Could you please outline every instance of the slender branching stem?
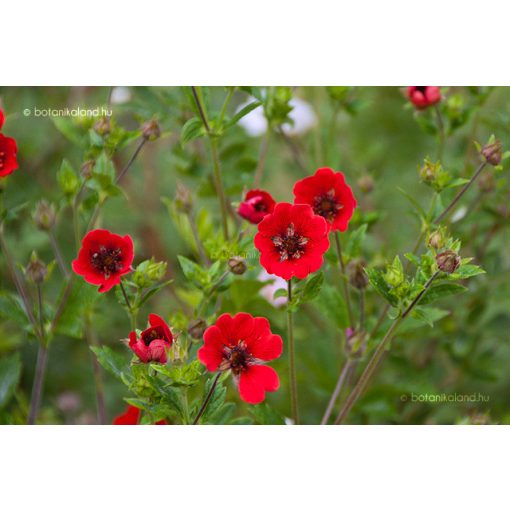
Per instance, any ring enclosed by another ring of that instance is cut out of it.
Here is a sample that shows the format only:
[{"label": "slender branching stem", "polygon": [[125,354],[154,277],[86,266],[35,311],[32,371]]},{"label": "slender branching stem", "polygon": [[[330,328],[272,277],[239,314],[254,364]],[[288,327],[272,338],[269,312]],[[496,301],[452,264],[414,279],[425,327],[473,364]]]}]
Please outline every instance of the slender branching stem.
[{"label": "slender branching stem", "polygon": [[213,164],[213,178],[220,206],[223,232],[225,239],[229,240],[228,223],[228,207],[222,179],[220,163],[217,145],[216,135],[211,130],[201,92],[199,88],[192,86],[191,88],[193,97],[195,102],[201,119],[208,136]]},{"label": "slender branching stem", "polygon": [[198,412],[198,413],[193,422],[193,425],[196,425],[199,421],[206,409],[213,394],[218,382],[222,372],[218,372],[204,401]]},{"label": "slender branching stem", "polygon": [[483,161],[478,168],[471,178],[462,188],[453,199],[450,203],[444,210],[436,219],[434,222],[436,224],[440,223],[451,211],[456,205],[462,197],[469,189],[481,173],[488,162]]},{"label": "slender branching stem", "polygon": [[326,425],[330,417],[336,402],[342,390],[343,386],[348,374],[355,363],[352,359],[348,358],[345,363],[341,371],[334,390],[332,394],[325,412],[321,421],[321,425]]},{"label": "slender branching stem", "polygon": [[63,275],[67,279],[69,276],[69,272],[66,265],[54,233],[53,229],[48,231],[49,239],[59,267]]},{"label": "slender branching stem", "polygon": [[47,361],[48,348],[46,344],[44,330],[44,317],[41,284],[37,283],[37,289],[38,305],[39,325],[41,333],[41,338],[39,344],[36,366],[30,404],[28,419],[27,423],[31,425],[35,424],[41,400]]},{"label": "slender branching stem", "polygon": [[436,104],[435,107],[437,127],[438,129],[438,137],[439,139],[437,151],[437,158],[438,160],[442,159],[444,149],[445,141],[446,141],[445,136],[445,130],[441,112],[438,104]]},{"label": "slender branching stem", "polygon": [[[106,410],[104,389],[104,385],[102,375],[102,370],[95,354],[96,353],[91,352],[92,366],[94,378],[96,399],[97,413],[98,424],[103,425],[107,423],[106,418]],[[99,344],[91,328],[91,318],[90,313],[87,313],[85,317],[85,337],[89,347],[97,347]]]},{"label": "slender branching stem", "polygon": [[342,251],[339,233],[336,231],[334,235],[337,252],[341,274],[342,283],[345,301],[348,315],[349,325],[350,327],[354,327],[355,323],[350,297],[349,287],[346,273],[346,269],[344,264]]},{"label": "slender branching stem", "polygon": [[382,340],[377,347],[360,378],[348,397],[341,410],[334,424],[339,424],[343,422],[349,413],[355,403],[365,389],[386,350],[387,346],[401,322],[407,317],[425,294],[439,274],[441,272],[437,271],[427,280],[423,288],[406,308],[400,317],[393,322]]},{"label": "slender branching stem", "polygon": [[136,330],[136,310],[134,309],[123,284],[122,279],[120,282],[120,286],[126,305],[128,309],[128,313],[131,321],[131,326],[133,330]]},{"label": "slender branching stem", "polygon": [[290,307],[292,300],[292,284],[291,280],[288,280],[288,298],[287,321],[288,338],[289,358],[289,376],[291,400],[291,413],[293,421],[295,425],[299,425],[299,413],[298,394],[295,357],[295,347],[293,325],[293,313]]},{"label": "slender branching stem", "polygon": [[206,254],[205,250],[199,235],[195,216],[192,210],[187,216],[189,221],[190,227],[197,249],[199,256],[201,260],[204,265],[208,266],[210,265],[210,261]]},{"label": "slender branching stem", "polygon": [[260,148],[258,161],[254,175],[254,184],[255,188],[260,187],[265,167],[266,159],[269,147],[272,130],[269,125],[262,140]]}]

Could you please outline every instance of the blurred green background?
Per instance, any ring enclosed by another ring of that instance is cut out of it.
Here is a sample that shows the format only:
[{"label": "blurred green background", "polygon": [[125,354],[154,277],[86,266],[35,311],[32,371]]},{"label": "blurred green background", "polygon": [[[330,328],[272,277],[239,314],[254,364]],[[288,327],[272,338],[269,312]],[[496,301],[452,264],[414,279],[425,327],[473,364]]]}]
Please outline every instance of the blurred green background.
[{"label": "blurred green background", "polygon": [[[463,241],[462,255],[475,257],[488,274],[469,280],[469,292],[439,304],[448,314],[432,328],[411,322],[399,332],[375,379],[350,416],[349,423],[510,423],[510,360],[509,337],[510,320],[508,206],[510,196],[506,174],[487,169],[483,188],[475,184],[461,204],[469,209],[469,219],[452,222],[451,233]],[[426,156],[436,157],[438,139],[426,122],[435,123],[433,112],[424,112],[417,117],[405,98],[404,89],[393,87],[362,87],[341,89],[341,97],[325,87],[292,87],[292,96],[306,102],[313,112],[302,129],[300,116],[284,134],[277,129],[270,139],[262,186],[279,201],[293,201],[292,184],[324,165],[344,172],[357,197],[360,209],[351,226],[367,221],[371,222],[362,255],[374,266],[412,249],[420,227],[401,188],[426,208],[432,191],[419,181],[418,169]],[[178,323],[189,310],[187,287],[177,261],[178,253],[197,260],[193,247],[177,227],[162,197],[173,201],[177,181],[184,183],[194,194],[195,208],[209,213],[213,223],[201,227],[207,239],[220,230],[219,213],[211,181],[212,165],[207,145],[202,138],[183,146],[180,142],[182,126],[193,114],[185,88],[125,87],[114,89],[111,106],[116,124],[133,131],[146,119],[158,118],[164,135],[146,146],[122,183],[125,195],[109,199],[101,213],[100,225],[120,234],[130,234],[135,242],[135,264],[152,256],[168,262],[168,277],[175,279],[139,315],[142,323],[150,310]],[[6,228],[6,239],[17,262],[25,267],[34,249],[46,263],[54,258],[46,234],[37,230],[30,216],[37,201],[44,197],[59,206],[57,237],[67,264],[76,257],[71,218],[56,183],[56,174],[64,158],[78,171],[85,158],[84,150],[62,132],[69,128],[50,117],[35,117],[34,109],[105,106],[112,91],[110,87],[0,88],[0,105],[8,116],[3,131],[18,141],[19,168],[3,185],[4,202],[8,209],[29,203]],[[334,317],[334,305],[325,291],[295,317],[301,416],[304,423],[319,423],[343,363],[342,331]],[[508,150],[510,123],[510,92],[509,88],[445,88],[445,113],[454,129],[446,141],[442,165],[455,176],[470,177],[479,161],[473,139],[484,143],[493,132]],[[83,339],[59,334],[50,345],[48,366],[39,423],[96,423],[91,354]],[[21,353],[22,375],[13,397],[0,411],[1,423],[24,423],[34,375],[37,344],[4,308],[0,311],[0,357]],[[224,134],[219,142],[222,171],[230,202],[240,202],[244,190],[251,187],[263,136],[251,136],[238,124]],[[243,311],[269,317],[274,331],[285,337],[285,313],[259,296],[256,285],[247,290],[242,282],[256,280],[260,270],[256,259],[250,259],[251,270],[234,282],[221,301],[221,311]],[[129,334],[129,321],[111,293],[102,297],[95,308],[93,327],[100,342],[123,353],[127,349],[118,342]],[[289,416],[287,354],[272,364],[281,376],[281,390],[268,396],[268,403],[283,415]],[[488,402],[426,403],[403,401],[411,394],[482,394],[489,397]],[[126,388],[105,373],[108,420],[123,411]],[[206,89],[209,111],[219,111],[227,91],[219,87]],[[385,303],[374,293],[368,293],[367,320],[373,325]],[[45,300],[54,303],[62,279],[56,267],[44,290]],[[15,290],[6,270],[4,257],[0,257],[1,294]],[[115,154],[116,166],[121,169],[136,148],[134,141]],[[236,90],[228,114],[251,99],[248,90]],[[91,128],[95,119],[66,120],[80,132]],[[243,416],[247,408],[232,387],[228,400],[238,403],[235,414]],[[328,286],[339,285],[335,266],[325,268]]]}]

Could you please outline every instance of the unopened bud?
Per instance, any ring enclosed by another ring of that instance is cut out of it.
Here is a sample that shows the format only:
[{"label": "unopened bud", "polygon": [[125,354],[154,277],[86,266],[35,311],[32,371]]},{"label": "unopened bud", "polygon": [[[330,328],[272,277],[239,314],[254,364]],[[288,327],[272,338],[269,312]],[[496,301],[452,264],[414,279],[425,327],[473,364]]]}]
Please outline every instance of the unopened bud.
[{"label": "unopened bud", "polygon": [[360,290],[364,289],[368,284],[368,277],[364,269],[366,265],[364,261],[354,261],[349,264],[348,269],[349,281],[352,286]]},{"label": "unopened bud", "polygon": [[435,181],[439,173],[440,169],[440,162],[434,163],[428,160],[425,160],[424,165],[420,168],[419,172],[421,180],[425,182],[431,182]]},{"label": "unopened bud", "polygon": [[481,149],[481,153],[484,158],[486,162],[493,166],[497,166],[501,163],[502,157],[502,145],[500,140],[497,140],[493,143],[487,144]]},{"label": "unopened bud", "polygon": [[436,255],[436,262],[439,269],[443,272],[451,274],[455,272],[458,268],[460,266],[461,260],[460,256],[452,250],[447,250]]},{"label": "unopened bud", "polygon": [[103,117],[96,121],[93,128],[96,133],[101,136],[103,136],[109,134],[111,130],[111,126],[109,118],[105,117]]},{"label": "unopened bud", "polygon": [[153,120],[146,121],[142,126],[142,134],[145,139],[149,141],[153,141],[159,138],[161,133],[159,124],[156,120],[152,119]]},{"label": "unopened bud", "polygon": [[179,182],[178,181],[176,188],[175,201],[175,205],[177,210],[185,214],[189,214],[191,212],[193,205],[192,198],[191,194],[189,190],[186,186]]},{"label": "unopened bud", "polygon": [[188,332],[190,336],[194,339],[201,339],[207,327],[207,323],[202,319],[198,318],[190,322],[188,328]]},{"label": "unopened bud", "polygon": [[247,267],[246,262],[244,258],[239,256],[233,256],[235,257],[231,257],[228,261],[228,265],[230,272],[231,272],[236,275],[241,275],[245,273],[247,269]]},{"label": "unopened bud", "polygon": [[26,268],[26,274],[33,282],[37,284],[41,284],[44,280],[47,274],[48,270],[46,265],[40,260],[35,252],[33,252],[29,263]]},{"label": "unopened bud", "polygon": [[56,218],[56,214],[54,206],[47,201],[43,199],[37,205],[34,211],[33,216],[34,221],[38,229],[47,231],[52,229],[55,224]]},{"label": "unopened bud", "polygon": [[91,178],[93,174],[93,170],[95,166],[95,161],[93,160],[87,160],[82,164],[80,172],[84,179],[89,179]]},{"label": "unopened bud", "polygon": [[441,249],[444,243],[444,237],[443,233],[439,230],[436,230],[429,235],[428,242],[428,246],[435,249],[436,250]]},{"label": "unopened bud", "polygon": [[357,184],[360,189],[363,193],[369,193],[373,191],[374,187],[374,182],[373,178],[369,175],[364,175],[358,179]]}]

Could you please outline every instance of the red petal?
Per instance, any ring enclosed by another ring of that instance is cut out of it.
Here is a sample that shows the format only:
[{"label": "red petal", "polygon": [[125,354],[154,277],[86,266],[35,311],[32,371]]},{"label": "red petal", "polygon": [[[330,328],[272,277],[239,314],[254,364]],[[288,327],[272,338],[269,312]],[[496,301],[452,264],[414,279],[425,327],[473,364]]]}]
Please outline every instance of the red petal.
[{"label": "red petal", "polygon": [[239,381],[239,390],[241,398],[246,402],[252,404],[258,404],[264,400],[266,391],[276,391],[279,387],[279,379],[277,374],[274,369],[265,365],[251,365],[248,369],[241,373]]},{"label": "red petal", "polygon": [[137,425],[141,415],[141,410],[133,406],[129,405],[126,410],[126,412],[116,417],[113,421],[113,425]]},{"label": "red petal", "polygon": [[165,333],[165,340],[166,340],[171,343],[173,342],[173,336],[169,327],[167,324],[159,315],[155,314],[149,314],[149,323],[151,327],[162,327]]}]

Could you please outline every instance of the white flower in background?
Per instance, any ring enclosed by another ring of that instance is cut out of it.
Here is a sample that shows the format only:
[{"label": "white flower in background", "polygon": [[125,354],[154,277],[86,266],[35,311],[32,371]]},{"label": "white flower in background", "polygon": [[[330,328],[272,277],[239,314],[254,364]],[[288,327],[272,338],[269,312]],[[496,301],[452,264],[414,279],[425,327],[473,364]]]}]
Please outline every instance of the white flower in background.
[{"label": "white flower in background", "polygon": [[274,297],[275,292],[280,289],[284,289],[287,290],[287,282],[282,278],[270,274],[263,270],[258,275],[257,279],[262,282],[268,282],[268,284],[261,288],[259,292],[261,296],[273,306],[277,308],[286,304],[288,300],[286,296],[282,296],[275,298]]},{"label": "white flower in background", "polygon": [[[289,118],[293,120],[293,124],[286,123],[281,126],[284,133],[290,136],[300,135],[305,133],[314,127],[317,123],[317,117],[311,105],[307,102],[299,98],[292,98],[288,104],[293,108],[289,114]],[[239,121],[239,125],[246,131],[249,136],[254,137],[258,137],[262,135],[267,131],[268,123],[264,115],[263,107],[259,106],[246,115]],[[251,100],[240,105],[237,110],[238,111],[250,104]]]},{"label": "white flower in background", "polygon": [[128,102],[131,98],[131,90],[127,87],[122,86],[118,86],[113,88],[110,99],[112,104],[122,104]]},{"label": "white flower in background", "polygon": [[454,212],[451,218],[451,222],[454,223],[459,221],[467,214],[468,210],[469,209],[465,206],[461,206]]}]

